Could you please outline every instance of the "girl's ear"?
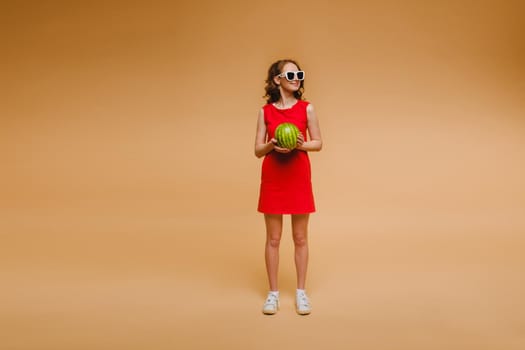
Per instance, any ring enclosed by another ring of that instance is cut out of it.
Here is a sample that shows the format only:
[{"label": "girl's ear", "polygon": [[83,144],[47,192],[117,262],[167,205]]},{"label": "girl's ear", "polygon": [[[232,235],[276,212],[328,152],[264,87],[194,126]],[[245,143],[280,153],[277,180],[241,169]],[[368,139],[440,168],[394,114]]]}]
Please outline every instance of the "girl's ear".
[{"label": "girl's ear", "polygon": [[279,76],[276,76],[273,78],[275,85],[279,86],[280,84],[280,80]]}]

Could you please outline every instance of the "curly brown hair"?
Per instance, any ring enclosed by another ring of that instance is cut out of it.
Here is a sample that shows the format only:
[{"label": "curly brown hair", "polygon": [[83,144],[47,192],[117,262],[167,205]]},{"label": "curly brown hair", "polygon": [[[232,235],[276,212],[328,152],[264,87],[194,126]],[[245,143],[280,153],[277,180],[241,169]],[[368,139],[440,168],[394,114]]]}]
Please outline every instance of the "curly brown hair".
[{"label": "curly brown hair", "polygon": [[[280,93],[279,86],[274,83],[274,77],[282,73],[282,69],[286,63],[293,63],[301,70],[300,66],[295,60],[289,59],[284,59],[276,61],[272,64],[268,70],[265,89],[266,94],[263,97],[267,99],[267,103],[273,103],[279,101],[280,97],[281,97]],[[304,91],[304,79],[300,83],[300,88],[294,92],[294,97],[299,100],[303,100],[302,96]]]}]

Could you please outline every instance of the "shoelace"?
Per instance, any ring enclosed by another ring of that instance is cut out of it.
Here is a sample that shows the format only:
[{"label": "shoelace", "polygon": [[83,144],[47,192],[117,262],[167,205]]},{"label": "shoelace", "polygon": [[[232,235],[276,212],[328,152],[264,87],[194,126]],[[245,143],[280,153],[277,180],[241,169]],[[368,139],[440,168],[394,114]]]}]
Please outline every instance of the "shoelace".
[{"label": "shoelace", "polygon": [[299,306],[302,306],[309,307],[309,300],[306,295],[301,295],[297,297],[298,302]]},{"label": "shoelace", "polygon": [[270,294],[267,299],[266,302],[267,306],[269,304],[273,304],[277,303],[278,299],[278,297],[272,294]]}]

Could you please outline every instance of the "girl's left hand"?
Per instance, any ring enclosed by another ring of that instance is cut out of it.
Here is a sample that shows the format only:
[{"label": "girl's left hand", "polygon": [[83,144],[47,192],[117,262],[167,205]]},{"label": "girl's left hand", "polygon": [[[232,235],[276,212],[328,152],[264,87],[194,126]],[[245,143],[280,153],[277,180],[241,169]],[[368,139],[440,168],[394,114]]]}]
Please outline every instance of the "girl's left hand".
[{"label": "girl's left hand", "polygon": [[297,137],[297,147],[301,147],[304,142],[305,142],[303,134],[300,132]]}]

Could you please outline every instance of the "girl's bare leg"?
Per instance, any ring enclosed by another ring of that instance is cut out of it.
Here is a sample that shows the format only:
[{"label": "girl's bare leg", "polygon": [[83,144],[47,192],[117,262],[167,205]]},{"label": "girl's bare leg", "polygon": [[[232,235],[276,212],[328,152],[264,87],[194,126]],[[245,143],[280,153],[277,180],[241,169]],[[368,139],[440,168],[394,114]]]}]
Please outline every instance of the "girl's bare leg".
[{"label": "girl's bare leg", "polygon": [[270,291],[278,291],[278,278],[279,256],[279,249],[282,232],[283,217],[279,214],[265,214],[266,231],[267,235],[266,236],[265,259],[268,278],[269,281]]},{"label": "girl's bare leg", "polygon": [[295,249],[295,260],[297,276],[297,289],[305,289],[308,260],[309,255],[308,242],[308,228],[309,214],[298,214],[296,215],[292,215],[292,230]]}]

